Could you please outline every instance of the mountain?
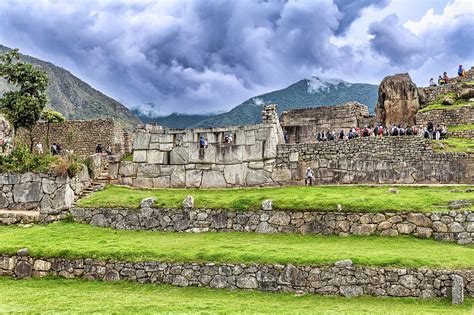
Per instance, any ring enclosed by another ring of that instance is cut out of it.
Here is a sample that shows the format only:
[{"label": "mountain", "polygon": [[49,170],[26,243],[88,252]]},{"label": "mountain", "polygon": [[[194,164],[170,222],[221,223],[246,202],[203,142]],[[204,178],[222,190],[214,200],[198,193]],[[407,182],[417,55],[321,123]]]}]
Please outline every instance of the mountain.
[{"label": "mountain", "polygon": [[377,102],[378,94],[378,85],[358,83],[350,83],[340,80],[335,79],[323,80],[314,76],[311,79],[303,79],[283,89],[260,95],[249,99],[227,112],[215,115],[189,115],[173,114],[169,116],[157,117],[152,118],[136,113],[143,121],[154,122],[170,128],[190,128],[253,124],[260,122],[261,108],[262,104],[276,103],[278,106],[278,113],[281,114],[284,110],[300,108],[316,107],[333,105],[343,103],[349,101],[356,101],[368,106],[369,112],[373,113]]},{"label": "mountain", "polygon": [[[89,85],[72,74],[68,71],[53,64],[27,55],[21,55],[20,60],[41,67],[47,74],[49,78],[49,84],[47,90],[47,94],[49,98],[49,102],[48,106],[62,113],[68,120],[84,120],[100,118],[113,118],[121,124],[125,129],[132,129],[135,124],[140,123],[140,120],[129,111],[124,105],[96,90]],[[0,95],[11,88],[4,79],[0,79]],[[0,45],[0,54],[9,51],[10,48]]]}]

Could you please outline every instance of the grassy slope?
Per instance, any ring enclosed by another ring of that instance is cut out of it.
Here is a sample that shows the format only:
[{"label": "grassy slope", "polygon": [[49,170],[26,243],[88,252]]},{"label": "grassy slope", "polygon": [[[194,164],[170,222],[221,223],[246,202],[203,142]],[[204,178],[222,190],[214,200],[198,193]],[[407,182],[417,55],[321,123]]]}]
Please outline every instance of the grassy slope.
[{"label": "grassy slope", "polygon": [[474,139],[464,138],[456,138],[452,137],[445,140],[442,140],[438,142],[433,142],[434,147],[435,151],[441,152],[442,151],[453,152],[457,152],[474,153]]},{"label": "grassy slope", "polygon": [[460,131],[470,130],[474,130],[474,124],[467,124],[465,125],[460,125],[448,126],[448,130],[449,132]]},{"label": "grassy slope", "polygon": [[444,243],[432,240],[424,240],[408,237],[349,237],[279,234],[270,235],[251,233],[180,233],[114,230],[73,223],[57,223],[46,226],[38,226],[27,228],[12,226],[0,227],[0,253],[15,253],[19,248],[28,247],[32,256],[69,257],[85,257],[105,259],[110,258],[133,261],[153,260],[162,261],[194,262],[275,263],[284,264],[289,263],[305,265],[327,265],[343,259],[352,259],[357,265],[418,267],[423,266],[449,268],[472,268],[474,259],[474,246],[462,246],[451,243]]},{"label": "grassy slope", "polygon": [[341,204],[344,211],[365,211],[369,212],[392,211],[448,211],[447,205],[450,200],[474,200],[474,193],[458,192],[468,187],[430,186],[401,186],[396,188],[400,190],[400,194],[388,193],[388,186],[325,186],[303,187],[228,189],[133,189],[124,187],[110,186],[104,190],[94,193],[89,197],[79,201],[77,205],[81,207],[122,207],[137,208],[143,198],[155,196],[157,200],[157,207],[181,208],[182,202],[186,195],[192,195],[195,199],[195,208],[222,208],[240,210],[260,209],[261,202],[266,199],[272,199],[274,209],[314,210],[331,211],[336,209],[337,204]]},{"label": "grassy slope", "polygon": [[128,313],[155,313],[232,314],[236,313],[255,314],[382,314],[470,314],[474,301],[468,298],[463,305],[451,305],[449,300],[445,299],[424,300],[411,298],[382,298],[368,297],[350,298],[306,295],[299,298],[290,293],[278,294],[260,292],[216,290],[204,288],[180,288],[164,285],[139,284],[122,282],[112,283],[93,281],[54,279],[34,279],[18,281],[0,277],[0,312],[17,313]]}]

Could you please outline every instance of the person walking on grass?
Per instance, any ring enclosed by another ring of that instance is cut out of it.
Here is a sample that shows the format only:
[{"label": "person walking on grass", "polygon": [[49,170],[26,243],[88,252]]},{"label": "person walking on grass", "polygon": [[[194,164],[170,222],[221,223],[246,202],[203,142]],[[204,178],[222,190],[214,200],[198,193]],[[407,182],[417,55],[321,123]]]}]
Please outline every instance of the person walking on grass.
[{"label": "person walking on grass", "polygon": [[312,169],[309,166],[306,171],[305,181],[305,185],[308,186],[312,186],[313,184],[314,177],[314,173]]}]

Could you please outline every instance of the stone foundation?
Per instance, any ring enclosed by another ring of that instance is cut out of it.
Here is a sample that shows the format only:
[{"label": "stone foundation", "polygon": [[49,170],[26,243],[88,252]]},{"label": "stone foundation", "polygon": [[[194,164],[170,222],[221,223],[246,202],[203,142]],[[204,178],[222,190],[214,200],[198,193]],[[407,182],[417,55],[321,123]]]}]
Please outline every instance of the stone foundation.
[{"label": "stone foundation", "polygon": [[238,231],[264,233],[292,233],[326,235],[379,235],[388,236],[411,235],[423,238],[432,238],[443,241],[454,241],[460,244],[467,244],[472,243],[474,236],[474,213],[470,211],[453,211],[442,213],[397,213],[393,212],[379,213],[327,212],[292,211],[236,211],[201,209],[155,209],[151,208],[133,209],[108,209],[74,208],[69,211],[76,221],[98,226],[129,230],[154,230],[180,232],[221,232]]},{"label": "stone foundation", "polygon": [[81,194],[83,190],[89,186],[90,180],[87,169],[84,165],[82,171],[73,178],[65,176],[58,176],[51,174],[19,173],[6,173],[0,174],[0,209],[46,210],[51,209],[67,209],[71,207],[74,201],[74,197]]},{"label": "stone foundation", "polygon": [[248,289],[275,292],[293,292],[297,291],[325,295],[338,295],[353,297],[362,295],[424,298],[447,297],[451,295],[453,277],[459,276],[463,278],[465,295],[474,297],[474,270],[446,270],[422,268],[411,269],[405,268],[401,269],[353,266],[350,260],[337,262],[332,266],[308,266],[257,264],[174,263],[158,262],[129,262],[109,260],[50,258],[34,258],[27,256],[17,256],[1,255],[0,260],[0,274],[18,278],[53,276],[109,281],[127,280],[142,283],[164,283],[183,287],[194,286],[221,289]]}]

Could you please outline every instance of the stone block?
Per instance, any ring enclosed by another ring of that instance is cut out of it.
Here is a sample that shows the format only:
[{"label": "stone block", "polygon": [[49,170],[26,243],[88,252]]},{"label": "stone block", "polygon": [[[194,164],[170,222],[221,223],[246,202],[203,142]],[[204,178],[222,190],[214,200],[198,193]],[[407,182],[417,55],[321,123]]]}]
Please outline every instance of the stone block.
[{"label": "stone block", "polygon": [[14,185],[13,190],[13,198],[16,203],[22,203],[39,202],[43,195],[43,193],[40,182],[26,182]]},{"label": "stone block", "polygon": [[261,170],[257,169],[249,169],[246,177],[246,181],[247,185],[252,186],[271,184],[273,182],[272,177],[272,173],[262,169]]},{"label": "stone block", "polygon": [[185,167],[183,166],[175,166],[173,171],[171,174],[170,179],[170,183],[171,187],[180,188],[181,188],[185,187],[186,183],[186,174]]},{"label": "stone block", "polygon": [[263,142],[261,141],[256,141],[255,145],[247,145],[243,146],[242,156],[242,160],[245,162],[256,161],[261,161],[263,158]]},{"label": "stone block", "polygon": [[216,163],[221,164],[237,164],[242,163],[243,159],[243,146],[237,145],[225,145],[221,146],[217,146],[216,149]]},{"label": "stone block", "polygon": [[212,170],[205,170],[203,171],[201,187],[204,188],[212,188],[210,187],[219,188],[225,188],[227,184],[223,174],[223,172]]},{"label": "stone block", "polygon": [[201,186],[202,174],[202,170],[186,170],[186,187],[191,188],[200,188]]},{"label": "stone block", "polygon": [[462,304],[464,301],[464,278],[458,275],[453,275],[452,278],[452,304]]},{"label": "stone block", "polygon": [[244,186],[246,183],[246,179],[248,168],[247,169],[247,164],[235,164],[233,165],[225,165],[223,174],[226,182],[231,185]]},{"label": "stone block", "polygon": [[156,188],[169,188],[170,186],[170,176],[161,176],[159,177],[153,178],[153,187]]},{"label": "stone block", "polygon": [[122,161],[124,162],[120,162],[119,173],[119,175],[124,176],[136,176],[137,174],[137,165],[130,161]]},{"label": "stone block", "polygon": [[170,155],[170,164],[174,165],[179,164],[177,165],[188,164],[189,162],[189,151],[188,147],[182,146],[178,146],[180,147],[175,147],[171,150]]},{"label": "stone block", "polygon": [[137,165],[137,176],[142,177],[158,177],[160,174],[160,165],[154,164],[142,163]]},{"label": "stone block", "polygon": [[148,208],[152,207],[155,203],[156,202],[156,198],[154,197],[147,197],[149,198],[142,199],[140,202],[140,208]]},{"label": "stone block", "polygon": [[214,164],[216,161],[216,146],[212,144],[211,144],[206,148],[200,148],[197,146],[198,145],[189,147],[189,162],[199,164],[197,163],[208,164]]},{"label": "stone block", "polygon": [[416,224],[417,226],[426,227],[430,227],[432,226],[432,222],[428,217],[421,213],[409,213],[407,217],[407,220],[412,223]]},{"label": "stone block", "polygon": [[145,150],[134,150],[133,155],[133,162],[138,163],[146,162],[147,158],[147,151]]},{"label": "stone block", "polygon": [[147,163],[152,164],[168,164],[167,157],[167,153],[165,152],[160,151],[156,150],[148,150],[147,152],[146,159]]},{"label": "stone block", "polygon": [[133,142],[133,149],[136,150],[147,150],[150,142],[150,134],[148,133],[143,132],[142,132],[135,133],[135,134]]},{"label": "stone block", "polygon": [[133,185],[134,187],[143,188],[153,188],[153,179],[151,178],[140,177],[133,179]]}]

